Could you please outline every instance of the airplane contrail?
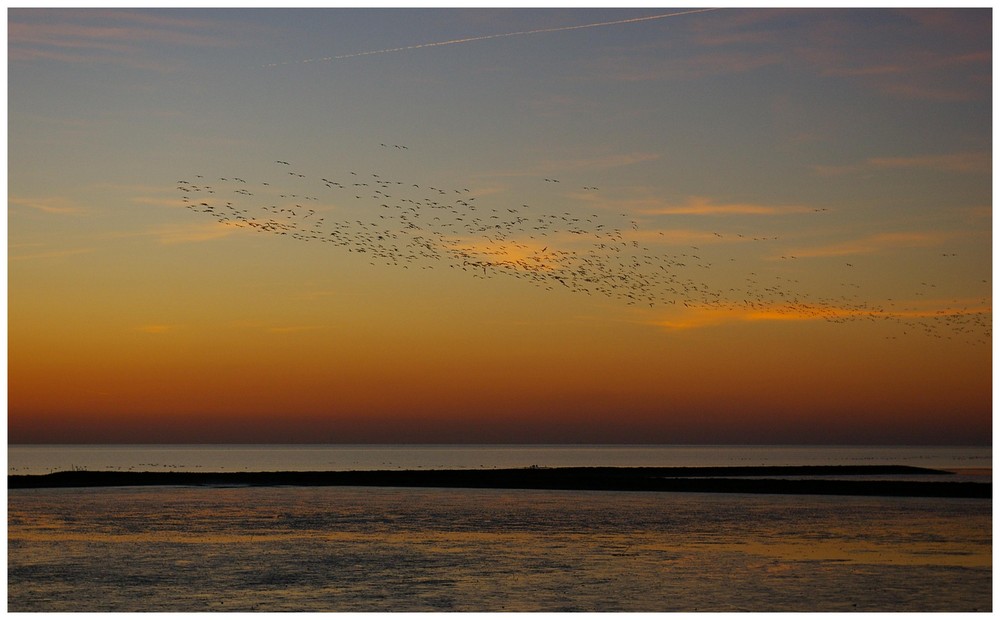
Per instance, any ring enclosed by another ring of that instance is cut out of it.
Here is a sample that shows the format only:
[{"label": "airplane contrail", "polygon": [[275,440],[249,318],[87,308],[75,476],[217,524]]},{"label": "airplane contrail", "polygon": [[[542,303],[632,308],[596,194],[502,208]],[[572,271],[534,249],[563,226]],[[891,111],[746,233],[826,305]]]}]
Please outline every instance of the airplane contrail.
[{"label": "airplane contrail", "polygon": [[601,27],[647,21],[717,10],[717,8],[705,8],[641,17],[578,25],[529,30],[456,39],[391,48],[302,60],[266,64],[261,67],[272,67],[284,65],[337,60],[377,54],[382,54],[449,45],[501,38],[572,30]]}]

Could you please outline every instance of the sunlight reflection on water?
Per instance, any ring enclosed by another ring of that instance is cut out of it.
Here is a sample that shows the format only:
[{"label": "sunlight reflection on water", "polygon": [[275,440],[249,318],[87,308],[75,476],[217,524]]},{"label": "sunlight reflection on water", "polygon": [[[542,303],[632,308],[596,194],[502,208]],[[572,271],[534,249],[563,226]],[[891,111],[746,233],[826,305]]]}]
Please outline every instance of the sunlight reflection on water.
[{"label": "sunlight reflection on water", "polygon": [[535,491],[341,488],[168,488],[11,490],[8,505],[8,603],[10,611],[689,611],[989,610],[991,605],[991,501],[966,500]]}]

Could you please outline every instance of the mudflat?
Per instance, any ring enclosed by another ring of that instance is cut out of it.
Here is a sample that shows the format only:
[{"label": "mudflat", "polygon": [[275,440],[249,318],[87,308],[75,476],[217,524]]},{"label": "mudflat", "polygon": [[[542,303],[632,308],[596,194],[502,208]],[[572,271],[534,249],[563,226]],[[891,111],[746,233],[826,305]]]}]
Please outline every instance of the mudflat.
[{"label": "mudflat", "polygon": [[874,466],[695,467],[536,467],[509,469],[324,471],[212,472],[61,471],[43,475],[8,475],[8,489],[131,486],[345,486],[479,488],[670,492],[798,494],[981,498],[992,498],[992,483],[948,481],[953,472],[916,467]]}]

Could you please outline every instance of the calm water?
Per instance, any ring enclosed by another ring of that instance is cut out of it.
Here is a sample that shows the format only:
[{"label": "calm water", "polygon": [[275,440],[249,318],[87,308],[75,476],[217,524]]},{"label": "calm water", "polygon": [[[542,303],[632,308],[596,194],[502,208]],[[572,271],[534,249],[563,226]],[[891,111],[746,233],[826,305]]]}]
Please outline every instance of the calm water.
[{"label": "calm water", "polygon": [[41,474],[76,468],[92,470],[191,471],[321,471],[399,469],[490,468],[542,466],[731,466],[786,465],[852,465],[885,464],[941,468],[992,468],[992,447],[884,446],[591,446],[561,445],[483,446],[453,445],[386,446],[374,445],[239,445],[233,446],[201,445],[57,445],[53,446],[8,446],[8,474]]},{"label": "calm water", "polygon": [[[442,489],[157,487],[139,488],[9,490],[8,495],[8,611],[29,611],[959,611],[992,609],[992,504],[991,500]],[[989,449],[762,448],[590,447],[303,447],[18,447],[9,450],[9,470],[42,472],[69,467],[203,470],[354,469],[551,465],[912,464],[937,467],[990,467]]]},{"label": "calm water", "polygon": [[171,488],[15,490],[8,497],[8,611],[736,611],[989,610],[991,606],[991,501],[588,492],[337,488]]}]

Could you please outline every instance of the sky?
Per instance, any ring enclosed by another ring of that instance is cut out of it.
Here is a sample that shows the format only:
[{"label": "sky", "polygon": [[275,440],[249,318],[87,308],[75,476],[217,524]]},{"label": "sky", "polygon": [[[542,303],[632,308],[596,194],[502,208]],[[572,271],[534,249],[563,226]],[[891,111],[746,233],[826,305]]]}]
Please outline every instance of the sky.
[{"label": "sky", "polygon": [[990,444],[992,435],[992,10],[647,8],[8,9],[8,442],[15,443],[769,443]]}]

